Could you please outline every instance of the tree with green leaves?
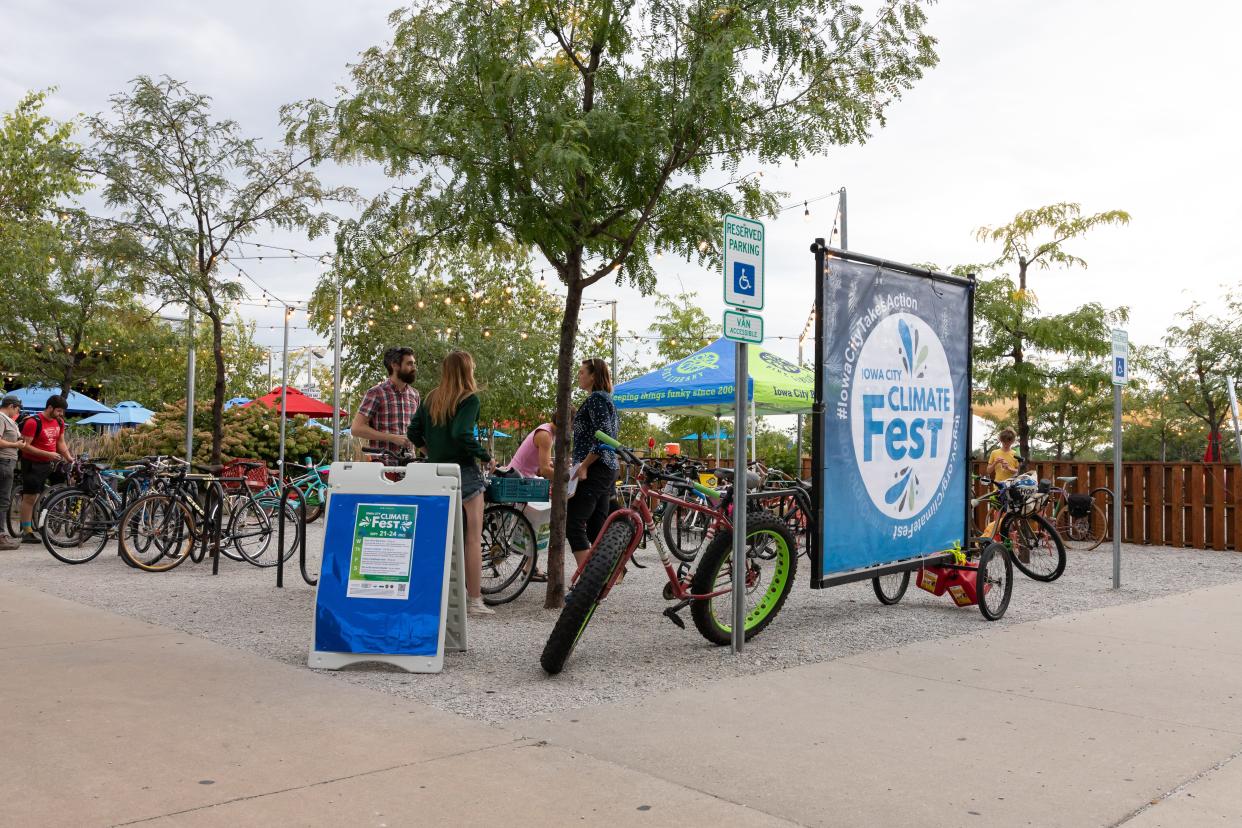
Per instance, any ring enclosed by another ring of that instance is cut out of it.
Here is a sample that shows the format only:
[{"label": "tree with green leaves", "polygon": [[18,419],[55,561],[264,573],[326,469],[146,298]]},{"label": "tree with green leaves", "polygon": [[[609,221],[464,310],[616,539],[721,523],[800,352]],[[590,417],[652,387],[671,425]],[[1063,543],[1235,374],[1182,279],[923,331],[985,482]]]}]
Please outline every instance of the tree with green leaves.
[{"label": "tree with green leaves", "polygon": [[109,336],[111,321],[141,292],[142,278],[134,266],[136,246],[125,230],[88,219],[83,213],[67,214],[60,232],[62,245],[58,253],[49,257],[50,272],[6,284],[0,291],[8,312],[3,317],[5,365],[28,382],[53,385],[64,395],[76,386],[106,379],[120,345]]},{"label": "tree with green leaves", "polygon": [[[394,247],[402,238],[475,247],[509,246],[517,256],[538,255],[550,265],[566,292],[558,345],[556,407],[567,426],[581,303],[585,291],[607,278],[649,291],[655,287],[654,257],[661,250],[717,267],[720,218],[730,212],[756,216],[775,214],[779,197],[741,166],[782,164],[866,139],[892,103],[937,61],[921,0],[888,0],[871,19],[847,0],[766,0],[739,6],[692,0],[568,0],[491,0],[474,4],[436,0],[394,12],[392,43],[367,50],[352,70],[353,85],[335,105],[313,100],[285,109],[291,140],[342,161],[376,161],[407,184],[392,232]],[[557,434],[550,548],[560,549],[564,537],[569,435],[565,426]],[[560,606],[563,587],[561,556],[550,558],[547,606]]]},{"label": "tree with green leaves", "polygon": [[[720,326],[709,317],[697,303],[697,293],[684,291],[677,294],[656,293],[657,313],[649,327],[649,332],[656,337],[656,349],[657,363],[648,369],[655,370],[692,354],[714,341],[720,335]],[[716,418],[699,415],[682,415],[669,418],[668,430],[678,437],[687,433],[695,434],[696,457],[703,458],[705,450],[703,433],[715,433],[718,423]]]},{"label": "tree with green leaves", "polygon": [[[23,97],[12,112],[5,113],[0,121],[0,286],[6,287],[20,283],[46,284],[66,247],[64,228],[65,213],[72,205],[72,199],[88,189],[88,182],[80,169],[82,148],[73,141],[74,122],[56,122],[44,114],[47,92],[31,92]],[[5,296],[4,308],[12,309],[11,297]]]},{"label": "tree with green leaves", "polygon": [[[408,260],[399,254],[388,259],[382,268],[361,257],[360,246],[351,247],[359,258],[339,259],[332,276],[342,275],[342,304],[343,384],[365,388],[383,379],[382,354],[386,348],[405,344],[415,351],[420,371],[416,385],[425,393],[438,382],[440,361],[451,349],[466,349],[474,356],[481,392],[483,419],[536,425],[551,412],[559,304],[555,297],[539,286],[525,267],[516,269],[491,254],[467,249],[448,255]],[[335,313],[336,285],[326,278],[317,287],[311,303],[311,320],[317,331],[329,333]]]},{"label": "tree with green leaves", "polygon": [[1098,360],[1099,372],[1088,378],[1093,385],[1105,371],[1105,360],[1111,349],[1110,329],[1129,318],[1126,308],[1108,309],[1097,303],[1087,303],[1065,314],[1041,314],[1037,294],[1027,285],[1031,269],[1087,267],[1086,261],[1066,249],[1066,244],[1099,227],[1128,224],[1130,215],[1118,209],[1084,216],[1079,204],[1062,202],[1018,213],[1008,224],[978,229],[978,240],[1000,244],[1001,250],[993,260],[977,267],[958,267],[957,272],[1014,268],[1014,276],[1004,275],[978,282],[975,299],[975,333],[974,372],[980,400],[1015,399],[1020,455],[1030,458],[1032,430],[1031,399],[1053,388],[1060,381],[1055,366],[1057,359]]},{"label": "tree with green leaves", "polygon": [[[1197,301],[1178,315],[1178,323],[1170,326],[1160,348],[1151,353],[1146,365],[1168,397],[1203,425],[1207,437],[1220,433],[1230,411],[1225,378],[1231,376],[1242,381],[1242,293],[1232,292],[1223,296],[1215,312]],[[1229,451],[1229,440],[1221,440],[1222,450]]]},{"label": "tree with green leaves", "polygon": [[143,244],[141,258],[151,292],[204,317],[211,325],[212,391],[211,463],[220,463],[223,439],[223,405],[227,397],[227,364],[224,351],[225,323],[234,305],[247,292],[238,275],[223,269],[230,253],[241,242],[266,229],[302,230],[312,237],[328,230],[330,214],[319,210],[325,203],[353,199],[351,189],[324,187],[310,169],[311,157],[286,148],[264,149],[256,140],[244,137],[235,121],[212,119],[211,99],[168,77],[156,80],[140,75],[126,92],[111,96],[111,116],[97,115],[87,121],[95,139],[92,167],[103,179],[107,205],[125,210],[128,225]]},{"label": "tree with green leaves", "polygon": [[1049,453],[1054,460],[1072,460],[1108,440],[1111,423],[1112,397],[1111,374],[1103,369],[1101,359],[1089,357],[1072,357],[1062,361],[1044,361],[1040,362],[1048,378],[1048,384],[1032,393],[1029,403],[1031,437],[1049,447]]}]

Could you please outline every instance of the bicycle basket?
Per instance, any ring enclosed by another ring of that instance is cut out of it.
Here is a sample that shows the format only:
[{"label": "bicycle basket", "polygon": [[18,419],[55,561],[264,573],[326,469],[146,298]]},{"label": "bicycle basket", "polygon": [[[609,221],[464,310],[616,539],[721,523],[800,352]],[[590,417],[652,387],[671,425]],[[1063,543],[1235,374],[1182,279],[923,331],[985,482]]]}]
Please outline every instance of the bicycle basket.
[{"label": "bicycle basket", "polygon": [[241,484],[236,478],[245,478],[246,485],[253,491],[259,491],[267,487],[271,482],[270,470],[265,466],[254,468],[247,468],[241,463],[254,463],[263,461],[238,458],[222,467],[221,478],[228,478],[221,484],[226,491],[234,492],[240,489]]},{"label": "bicycle basket", "polygon": [[540,502],[549,500],[550,486],[550,481],[542,478],[498,478],[492,477],[485,496],[487,501],[497,503]]},{"label": "bicycle basket", "polygon": [[1087,517],[1091,513],[1093,502],[1091,496],[1086,494],[1070,494],[1067,498],[1067,508],[1071,516],[1075,518],[1082,518]]},{"label": "bicycle basket", "polygon": [[1041,511],[1049,495],[1043,493],[1035,492],[1024,495],[1018,504],[1020,514],[1025,517],[1030,517]]}]

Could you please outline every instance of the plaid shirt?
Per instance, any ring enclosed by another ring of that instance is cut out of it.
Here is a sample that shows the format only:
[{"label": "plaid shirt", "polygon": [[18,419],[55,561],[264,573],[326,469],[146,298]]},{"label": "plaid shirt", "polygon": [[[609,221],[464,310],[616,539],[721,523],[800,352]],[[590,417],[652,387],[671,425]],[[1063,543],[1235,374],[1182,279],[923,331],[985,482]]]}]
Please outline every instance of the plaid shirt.
[{"label": "plaid shirt", "polygon": [[[390,379],[372,387],[365,393],[358,411],[365,416],[370,427],[380,432],[405,435],[409,424],[420,404],[420,396],[417,390],[410,386],[399,392]],[[367,446],[372,449],[381,449],[396,452],[400,450],[402,444],[394,442],[370,440]]]}]

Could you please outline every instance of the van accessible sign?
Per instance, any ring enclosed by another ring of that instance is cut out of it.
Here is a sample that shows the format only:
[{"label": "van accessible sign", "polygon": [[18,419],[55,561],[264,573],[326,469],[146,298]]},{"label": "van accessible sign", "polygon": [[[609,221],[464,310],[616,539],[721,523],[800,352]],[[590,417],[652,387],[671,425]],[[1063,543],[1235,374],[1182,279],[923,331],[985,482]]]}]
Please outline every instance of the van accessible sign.
[{"label": "van accessible sign", "polygon": [[724,284],[724,300],[727,305],[761,311],[764,305],[764,246],[765,232],[762,223],[754,220],[726,213],[723,220]]},{"label": "van accessible sign", "polygon": [[823,312],[819,316],[824,344],[824,364],[820,373],[825,411],[823,419],[823,575],[931,554],[965,542],[969,410],[970,298],[973,283],[948,277],[935,278],[923,271],[831,258],[826,269]]}]

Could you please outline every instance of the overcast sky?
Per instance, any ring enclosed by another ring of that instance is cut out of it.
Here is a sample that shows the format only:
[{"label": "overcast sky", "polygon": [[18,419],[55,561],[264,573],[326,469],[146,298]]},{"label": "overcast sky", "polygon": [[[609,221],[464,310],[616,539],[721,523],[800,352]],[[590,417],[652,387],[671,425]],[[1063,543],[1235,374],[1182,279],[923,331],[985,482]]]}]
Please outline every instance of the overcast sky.
[{"label": "overcast sky", "polygon": [[[1130,0],[946,0],[930,9],[930,30],[939,40],[940,65],[890,110],[888,122],[865,146],[840,149],[795,168],[765,169],[765,181],[789,192],[788,204],[848,188],[850,247],[893,260],[950,263],[986,260],[990,251],[972,238],[976,226],[1003,223],[1023,209],[1063,200],[1080,202],[1087,211],[1123,208],[1135,217],[1129,228],[1104,229],[1070,249],[1090,262],[1088,271],[1037,273],[1032,285],[1046,310],[1062,311],[1087,301],[1130,306],[1132,341],[1156,342],[1179,309],[1194,299],[1209,301],[1240,280],[1233,256],[1239,216],[1239,63],[1235,34],[1242,28],[1242,4],[1190,0],[1175,4]],[[59,119],[97,111],[136,74],[171,75],[214,97],[216,115],[238,120],[247,133],[279,141],[277,110],[284,103],[308,97],[331,97],[358,52],[386,40],[392,0],[268,2],[88,2],[84,0],[0,0],[0,109],[8,111],[26,90],[56,86],[50,112]],[[830,230],[833,200],[811,204],[812,222],[805,223],[799,207],[768,226],[768,334],[798,335],[813,297],[809,242]],[[718,273],[664,259],[661,290],[695,289],[712,316],[722,311]],[[277,294],[303,300],[316,273],[303,263],[266,261],[250,270]],[[639,329],[651,305],[634,292],[600,285],[590,295],[621,300],[621,330]],[[372,170],[348,169],[328,175],[374,193],[384,181]],[[279,325],[279,314],[248,309],[261,325]],[[260,329],[260,342],[278,344],[280,331]],[[777,340],[772,349],[793,356],[796,343]],[[305,329],[291,337],[295,344],[319,340]],[[271,239],[304,247],[312,244],[275,235]]]}]

